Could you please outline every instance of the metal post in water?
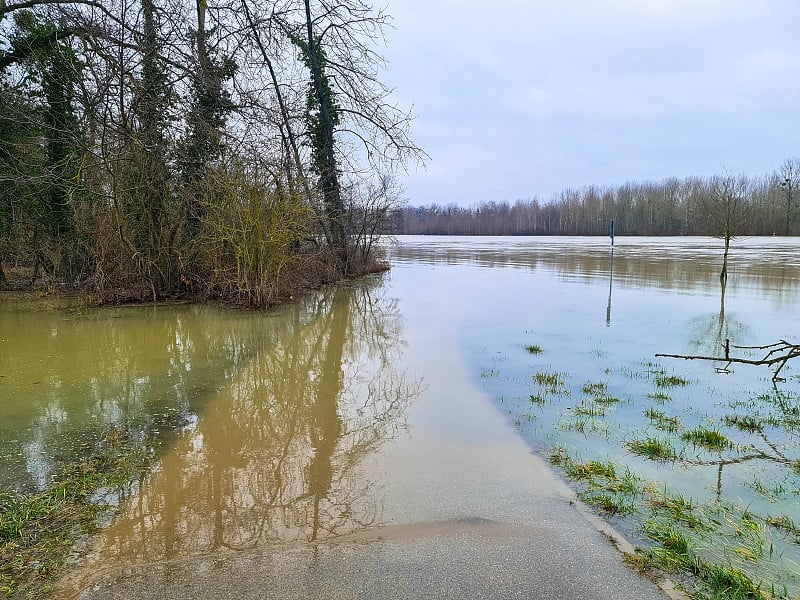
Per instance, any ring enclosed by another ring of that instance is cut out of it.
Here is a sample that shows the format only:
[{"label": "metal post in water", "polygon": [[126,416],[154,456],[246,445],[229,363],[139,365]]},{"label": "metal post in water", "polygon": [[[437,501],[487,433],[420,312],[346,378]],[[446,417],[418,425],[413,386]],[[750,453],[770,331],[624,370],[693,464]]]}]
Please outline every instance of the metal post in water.
[{"label": "metal post in water", "polygon": [[613,277],[614,255],[614,220],[612,219],[610,223],[611,250],[610,259],[609,282],[609,290],[606,317],[606,326],[610,326],[611,322],[611,309],[612,295]]}]

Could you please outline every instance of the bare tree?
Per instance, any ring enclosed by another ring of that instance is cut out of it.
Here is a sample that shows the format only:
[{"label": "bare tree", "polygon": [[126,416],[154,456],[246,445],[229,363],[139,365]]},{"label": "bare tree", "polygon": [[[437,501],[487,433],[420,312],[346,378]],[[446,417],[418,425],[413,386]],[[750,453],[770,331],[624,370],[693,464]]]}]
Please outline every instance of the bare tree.
[{"label": "bare tree", "polygon": [[742,175],[726,174],[714,176],[711,180],[708,195],[703,204],[704,216],[708,220],[709,234],[722,240],[724,244],[723,261],[720,277],[720,281],[726,281],[727,277],[728,258],[731,240],[743,231],[750,208],[749,199],[749,181]]}]

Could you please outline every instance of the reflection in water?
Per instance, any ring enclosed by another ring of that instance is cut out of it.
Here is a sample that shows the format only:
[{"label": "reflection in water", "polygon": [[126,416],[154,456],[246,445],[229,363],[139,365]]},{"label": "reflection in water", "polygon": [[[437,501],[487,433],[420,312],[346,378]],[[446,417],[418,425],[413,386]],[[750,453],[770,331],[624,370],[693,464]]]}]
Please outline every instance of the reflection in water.
[{"label": "reflection in water", "polygon": [[606,313],[606,325],[610,327],[611,321],[612,288],[613,284],[614,262],[613,230],[613,220],[612,223],[612,244],[610,253],[609,274],[609,284],[608,299]]},{"label": "reflection in water", "polygon": [[690,347],[707,356],[726,356],[728,345],[747,345],[750,334],[750,329],[744,322],[730,315],[726,316],[725,305],[727,279],[720,279],[720,305],[719,312],[715,314],[700,315],[691,319],[689,326],[692,333]]},{"label": "reflection in water", "polygon": [[[509,267],[552,272],[566,279],[605,278],[608,272],[607,237],[489,237],[399,236],[400,243],[391,248],[391,257],[396,263],[452,264],[470,264],[483,267]],[[714,290],[719,280],[718,260],[722,252],[720,241],[714,238],[677,238],[615,237],[615,274],[618,286],[635,288],[655,285],[666,290],[698,289]],[[784,295],[793,296],[799,286],[800,258],[797,254],[797,238],[744,238],[738,241],[730,258],[728,283],[741,287],[768,289],[779,303]]]},{"label": "reflection in water", "polygon": [[[192,421],[219,384],[246,360],[256,336],[245,327],[243,317],[226,311],[198,307],[113,309],[73,311],[32,310],[30,305],[20,307],[4,303],[0,307],[0,404],[4,416],[0,423],[0,489],[28,492],[47,487],[56,464],[83,458],[94,449],[96,439],[104,429],[114,425],[133,430],[139,438],[166,437],[169,423]],[[237,349],[231,347],[231,336],[241,340]]]},{"label": "reflection in water", "polygon": [[[380,496],[362,465],[364,458],[402,429],[407,408],[419,392],[420,385],[406,382],[395,370],[401,324],[394,302],[378,296],[379,289],[358,286],[337,288],[311,297],[284,311],[267,343],[251,349],[249,359],[240,362],[224,385],[219,388],[196,424],[177,439],[174,449],[161,460],[157,470],[141,481],[137,491],[105,533],[85,572],[94,571],[103,565],[167,559],[183,555],[250,548],[267,543],[316,540],[351,532],[381,522]],[[244,354],[246,349],[234,338],[229,339],[231,353]]]}]

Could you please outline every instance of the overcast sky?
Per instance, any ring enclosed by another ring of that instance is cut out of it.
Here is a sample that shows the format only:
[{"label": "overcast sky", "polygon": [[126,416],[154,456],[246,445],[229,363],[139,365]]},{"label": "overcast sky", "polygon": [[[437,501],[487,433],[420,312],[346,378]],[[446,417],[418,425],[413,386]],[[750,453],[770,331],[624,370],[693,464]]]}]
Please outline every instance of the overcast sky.
[{"label": "overcast sky", "polygon": [[384,0],[396,28],[387,32],[386,56],[390,63],[383,79],[395,89],[394,98],[415,111],[414,138],[430,155],[427,166],[403,179],[410,204],[464,204],[540,197],[545,200],[565,188],[718,173],[724,170],[759,175],[776,169],[785,158],[800,155],[800,2],[793,0]]}]

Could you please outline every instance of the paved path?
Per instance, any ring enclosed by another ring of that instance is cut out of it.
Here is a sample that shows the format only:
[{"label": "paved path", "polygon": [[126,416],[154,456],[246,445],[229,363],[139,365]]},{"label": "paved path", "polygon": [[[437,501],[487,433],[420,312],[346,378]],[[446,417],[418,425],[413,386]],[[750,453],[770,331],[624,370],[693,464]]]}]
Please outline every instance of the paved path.
[{"label": "paved path", "polygon": [[[486,524],[448,533],[440,533],[398,540],[288,548],[224,557],[218,556],[122,571],[105,576],[80,596],[84,599],[150,598],[175,599],[218,598],[243,599],[297,599],[304,598],[337,599],[494,599],[523,598],[547,600],[605,599],[657,600],[665,597],[659,590],[620,565],[619,556],[611,552],[603,539],[595,535],[587,536],[582,527],[521,529],[511,532],[502,527]],[[578,551],[574,547],[576,534],[580,537]]]},{"label": "paved path", "polygon": [[149,598],[176,599],[223,598],[234,600],[315,598],[322,599],[495,599],[520,598],[543,600],[664,600],[666,593],[625,566],[620,552],[597,527],[601,523],[570,500],[569,493],[540,460],[528,454],[526,474],[535,478],[538,493],[513,496],[506,490],[488,514],[431,522],[406,524],[370,530],[323,544],[268,547],[252,551],[209,555],[134,567],[122,566],[102,574],[79,594],[81,600]]}]

